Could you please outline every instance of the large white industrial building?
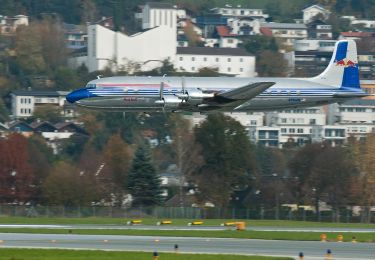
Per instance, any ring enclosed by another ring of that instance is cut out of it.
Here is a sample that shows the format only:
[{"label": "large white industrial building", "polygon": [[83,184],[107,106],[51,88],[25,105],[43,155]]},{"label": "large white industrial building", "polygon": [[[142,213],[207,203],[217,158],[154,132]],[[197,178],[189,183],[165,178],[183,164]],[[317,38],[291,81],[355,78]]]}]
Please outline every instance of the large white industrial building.
[{"label": "large white industrial building", "polygon": [[163,25],[129,36],[120,32],[116,32],[99,25],[89,25],[88,31],[87,66],[90,72],[104,69],[107,67],[114,71],[134,69],[129,67],[139,66],[139,69],[146,71],[160,66],[163,60],[174,58],[176,51],[176,33],[173,28]]}]

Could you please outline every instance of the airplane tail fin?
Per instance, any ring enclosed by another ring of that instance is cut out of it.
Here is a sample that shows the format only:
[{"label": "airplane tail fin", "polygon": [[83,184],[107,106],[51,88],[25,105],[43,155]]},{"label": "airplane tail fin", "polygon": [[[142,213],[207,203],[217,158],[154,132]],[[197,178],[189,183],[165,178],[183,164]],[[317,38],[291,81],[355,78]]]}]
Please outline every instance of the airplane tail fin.
[{"label": "airplane tail fin", "polygon": [[352,40],[341,40],[336,43],[334,51],[332,57],[328,66],[321,74],[315,77],[311,78],[311,81],[326,85],[329,85],[341,88],[355,88],[360,89],[359,72],[356,43]]}]

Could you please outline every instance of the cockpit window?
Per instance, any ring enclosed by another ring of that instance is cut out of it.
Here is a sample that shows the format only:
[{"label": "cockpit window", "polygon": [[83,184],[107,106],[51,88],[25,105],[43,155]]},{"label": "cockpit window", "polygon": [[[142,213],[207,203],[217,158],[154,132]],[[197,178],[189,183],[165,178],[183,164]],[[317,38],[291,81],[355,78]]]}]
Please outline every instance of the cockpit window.
[{"label": "cockpit window", "polygon": [[96,88],[96,84],[92,84],[90,83],[86,85],[86,89],[95,89]]}]

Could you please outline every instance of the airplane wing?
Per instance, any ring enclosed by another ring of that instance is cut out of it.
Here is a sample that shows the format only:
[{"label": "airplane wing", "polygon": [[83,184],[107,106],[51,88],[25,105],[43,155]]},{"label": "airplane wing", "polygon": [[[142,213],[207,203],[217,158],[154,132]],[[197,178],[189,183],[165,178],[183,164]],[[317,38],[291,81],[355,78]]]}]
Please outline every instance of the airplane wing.
[{"label": "airplane wing", "polygon": [[215,94],[215,96],[206,100],[206,103],[197,106],[203,111],[220,110],[230,107],[235,108],[257,96],[265,90],[277,83],[275,82],[257,82],[240,87],[227,91]]},{"label": "airplane wing", "polygon": [[272,86],[277,82],[256,82],[258,83],[254,83],[241,87],[221,93],[217,94],[214,99],[224,99],[221,101],[228,101],[224,103],[233,101],[246,100],[252,99],[253,98]]}]

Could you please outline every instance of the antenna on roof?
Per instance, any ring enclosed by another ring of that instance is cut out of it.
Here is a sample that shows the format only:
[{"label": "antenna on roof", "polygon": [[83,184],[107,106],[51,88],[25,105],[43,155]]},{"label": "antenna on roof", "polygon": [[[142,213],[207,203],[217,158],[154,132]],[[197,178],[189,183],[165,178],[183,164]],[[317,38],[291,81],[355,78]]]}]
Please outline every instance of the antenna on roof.
[{"label": "antenna on roof", "polygon": [[104,75],[99,75],[98,74],[97,79],[102,79],[100,78]]}]

